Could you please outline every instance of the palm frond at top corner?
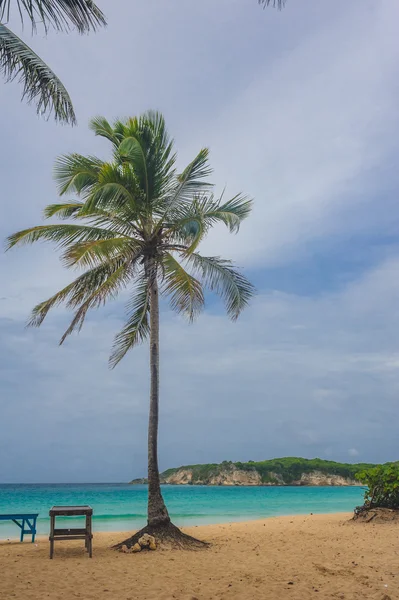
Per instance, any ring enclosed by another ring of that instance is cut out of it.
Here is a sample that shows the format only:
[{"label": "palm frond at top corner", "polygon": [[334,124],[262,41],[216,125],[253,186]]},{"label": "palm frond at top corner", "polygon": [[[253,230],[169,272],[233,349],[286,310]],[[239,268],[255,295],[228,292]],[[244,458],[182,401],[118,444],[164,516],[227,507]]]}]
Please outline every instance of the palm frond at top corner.
[{"label": "palm frond at top corner", "polygon": [[66,89],[60,80],[45,62],[26,44],[7,27],[0,22],[0,71],[5,77],[6,81],[17,79],[23,86],[22,99],[35,103],[38,114],[48,117],[53,113],[57,121],[73,124],[76,124],[76,118],[70,97]]},{"label": "palm frond at top corner", "polygon": [[33,30],[36,30],[38,24],[42,25],[46,31],[51,27],[60,31],[66,31],[72,28],[76,28],[79,33],[83,33],[97,30],[98,28],[106,25],[106,20],[104,15],[98,6],[91,0],[0,0],[0,21],[4,22],[8,22],[15,12],[18,15],[23,23],[27,20],[31,23]]},{"label": "palm frond at top corner", "polygon": [[267,6],[271,6],[274,8],[278,8],[280,11],[284,6],[287,0],[258,0],[258,4],[263,6],[265,9]]}]

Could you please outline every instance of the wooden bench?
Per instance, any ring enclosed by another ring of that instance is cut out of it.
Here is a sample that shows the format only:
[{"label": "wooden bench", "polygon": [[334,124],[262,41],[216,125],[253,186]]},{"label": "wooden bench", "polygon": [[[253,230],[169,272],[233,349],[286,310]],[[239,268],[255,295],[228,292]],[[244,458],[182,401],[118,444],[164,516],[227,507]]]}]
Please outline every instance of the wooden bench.
[{"label": "wooden bench", "polygon": [[27,513],[17,513],[13,514],[0,514],[0,521],[10,520],[14,522],[21,530],[20,537],[20,542],[23,542],[24,534],[31,534],[32,538],[32,544],[35,540],[36,530],[36,521],[39,514]]},{"label": "wooden bench", "polygon": [[[50,559],[52,559],[54,554],[54,540],[62,540],[85,539],[85,547],[89,554],[89,557],[92,558],[92,519],[93,509],[89,506],[54,506],[49,510],[50,520],[50,534],[49,538],[50,542]],[[55,518],[58,516],[85,516],[86,518],[84,528],[55,528]]]}]

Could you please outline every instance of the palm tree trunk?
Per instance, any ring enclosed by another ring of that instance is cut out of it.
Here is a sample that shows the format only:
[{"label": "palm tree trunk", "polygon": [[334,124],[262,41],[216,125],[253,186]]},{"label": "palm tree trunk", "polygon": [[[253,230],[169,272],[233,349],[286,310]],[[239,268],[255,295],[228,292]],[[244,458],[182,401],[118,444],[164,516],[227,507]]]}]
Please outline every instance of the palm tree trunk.
[{"label": "palm tree trunk", "polygon": [[[150,295],[150,358],[151,380],[149,425],[148,432],[148,524],[143,528],[125,540],[115,545],[114,548],[125,551],[123,547],[132,548],[146,532],[155,537],[157,543],[166,547],[183,548],[206,548],[208,544],[184,533],[174,525],[171,521],[161,493],[157,454],[159,407],[159,295],[156,275],[149,275]],[[151,273],[151,266],[148,271]]]},{"label": "palm tree trunk", "polygon": [[170,524],[170,519],[161,492],[158,463],[158,453],[157,449],[158,443],[159,399],[159,297],[158,286],[156,276],[150,277],[150,368],[151,374],[150,405],[148,435],[148,525],[154,527]]}]

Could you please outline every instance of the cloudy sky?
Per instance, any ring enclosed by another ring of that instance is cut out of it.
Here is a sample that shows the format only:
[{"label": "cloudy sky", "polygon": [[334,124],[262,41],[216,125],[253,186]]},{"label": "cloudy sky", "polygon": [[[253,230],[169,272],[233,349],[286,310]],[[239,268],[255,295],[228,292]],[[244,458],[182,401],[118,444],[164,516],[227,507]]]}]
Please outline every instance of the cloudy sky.
[{"label": "cloudy sky", "polygon": [[[57,199],[52,173],[55,156],[72,151],[109,157],[107,142],[94,138],[86,126],[90,117],[100,114],[110,118],[135,115],[149,108],[162,110],[176,142],[182,167],[203,146],[210,146],[215,184],[233,194],[242,190],[255,198],[255,210],[237,237],[215,229],[201,251],[234,259],[256,285],[259,294],[237,324],[229,322],[220,303],[210,297],[207,310],[192,327],[164,308],[162,314],[160,467],[227,460],[256,460],[291,455],[349,461],[383,461],[399,459],[398,425],[399,415],[399,260],[398,225],[399,89],[398,1],[392,0],[287,0],[285,11],[262,10],[255,0],[133,0],[97,0],[108,17],[108,29],[91,36],[52,34],[30,39],[28,27],[22,35],[62,78],[74,101],[79,123],[74,129],[37,118],[33,107],[21,104],[19,84],[0,85],[1,239],[18,229],[41,223],[43,207]],[[123,319],[124,303],[118,301],[91,315],[83,331],[60,348],[57,344],[68,316],[61,310],[51,315],[39,331],[23,328],[31,308],[74,276],[63,270],[51,245],[16,249],[0,256],[0,482],[126,481],[145,474],[149,376],[147,347],[134,350],[114,372],[106,366],[111,342]]]}]

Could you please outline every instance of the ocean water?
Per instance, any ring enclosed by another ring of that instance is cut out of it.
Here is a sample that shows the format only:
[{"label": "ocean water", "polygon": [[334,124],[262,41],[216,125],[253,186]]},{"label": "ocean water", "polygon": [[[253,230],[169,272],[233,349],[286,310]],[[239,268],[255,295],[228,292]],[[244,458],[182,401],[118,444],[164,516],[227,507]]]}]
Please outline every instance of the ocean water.
[{"label": "ocean water", "polygon": [[[363,490],[359,487],[221,487],[196,486],[163,486],[163,494],[173,521],[180,526],[240,521],[283,515],[318,513],[348,512],[353,510],[355,506],[362,504]],[[38,534],[45,534],[49,532],[49,509],[54,505],[80,505],[87,504],[93,507],[93,531],[128,531],[143,526],[146,522],[147,485],[110,484],[0,484],[0,513],[39,513],[37,524]],[[14,539],[19,537],[19,528],[11,522],[0,520],[0,539]],[[71,518],[60,519],[60,525],[63,520],[75,526],[79,521]]]}]

